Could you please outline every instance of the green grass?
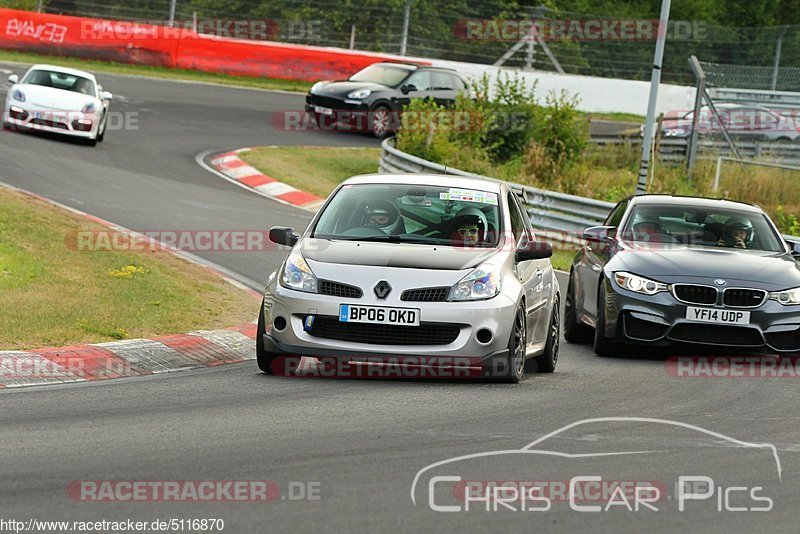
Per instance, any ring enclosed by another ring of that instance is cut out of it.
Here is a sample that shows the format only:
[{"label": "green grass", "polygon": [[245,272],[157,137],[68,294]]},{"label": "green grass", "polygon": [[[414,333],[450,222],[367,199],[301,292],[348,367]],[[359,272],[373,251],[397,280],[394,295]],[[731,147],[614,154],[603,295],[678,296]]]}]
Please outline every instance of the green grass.
[{"label": "green grass", "polygon": [[592,120],[602,120],[618,122],[644,123],[646,117],[639,115],[630,113],[618,112],[586,112],[581,114]]},{"label": "green grass", "polygon": [[0,344],[0,349],[27,349],[173,334],[199,329],[221,328],[252,321],[257,308],[251,295],[235,288],[208,271],[165,252],[109,251],[77,250],[77,232],[109,230],[83,218],[61,210],[32,197],[0,188]]},{"label": "green grass", "polygon": [[270,90],[280,90],[306,93],[312,84],[308,82],[244,76],[238,76],[190,70],[127,64],[75,58],[56,55],[47,55],[7,50],[0,50],[0,61],[12,61],[24,63],[56,63],[63,66],[85,70],[97,73],[135,75],[163,79],[191,81]]},{"label": "green grass", "polygon": [[572,249],[563,249],[565,250],[554,249],[554,253],[551,259],[554,268],[558,270],[569,272],[573,259],[575,256],[576,251]]},{"label": "green grass", "polygon": [[269,176],[302,190],[324,198],[342,181],[353,175],[377,172],[380,155],[380,148],[354,148],[302,147],[262,147],[239,154],[241,158]]}]

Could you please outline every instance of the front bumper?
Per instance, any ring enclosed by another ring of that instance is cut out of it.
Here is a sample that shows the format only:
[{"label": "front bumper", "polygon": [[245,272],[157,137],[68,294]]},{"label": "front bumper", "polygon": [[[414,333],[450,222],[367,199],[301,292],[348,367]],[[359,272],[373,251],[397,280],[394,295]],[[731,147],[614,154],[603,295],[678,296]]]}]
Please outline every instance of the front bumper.
[{"label": "front bumper", "polygon": [[[90,139],[95,138],[99,124],[98,116],[93,113],[83,113],[79,111],[60,111],[32,109],[19,102],[7,106],[3,113],[3,122],[10,127],[25,130],[40,131]],[[23,112],[15,111],[12,114],[11,105],[16,109]],[[87,125],[84,121],[89,121],[92,123]]]},{"label": "front bumper", "polygon": [[[365,357],[411,357],[429,360],[450,358],[454,361],[462,361],[466,358],[475,363],[506,355],[513,320],[517,307],[515,302],[502,293],[489,300],[472,302],[411,302],[399,300],[399,295],[404,288],[395,285],[395,299],[377,300],[366,294],[360,299],[354,299],[295,291],[279,286],[275,276],[269,283],[265,292],[264,314],[266,333],[261,341],[268,352],[283,354],[342,358]],[[442,343],[416,344],[409,340],[416,335],[410,330],[407,339],[390,329],[415,329],[420,327],[385,327],[385,337],[371,328],[370,342],[360,342],[339,338],[326,337],[326,333],[305,327],[307,316],[313,316],[316,322],[326,321],[328,325],[337,325],[340,304],[413,308],[420,310],[420,325],[435,331],[439,327],[453,334]],[[476,336],[480,330],[488,330],[492,334],[489,342],[480,342]],[[284,326],[280,330],[276,325]]]},{"label": "front bumper", "polygon": [[[679,301],[669,292],[661,292],[652,296],[643,295],[619,288],[614,282],[606,281],[606,337],[620,341],[661,345],[676,343],[687,343],[713,346],[766,349],[779,353],[790,353],[800,351],[800,306],[785,306],[775,301],[767,300],[757,308],[739,308],[690,304]],[[698,322],[686,319],[687,306],[712,308],[729,311],[750,311],[750,325],[726,325]]]}]

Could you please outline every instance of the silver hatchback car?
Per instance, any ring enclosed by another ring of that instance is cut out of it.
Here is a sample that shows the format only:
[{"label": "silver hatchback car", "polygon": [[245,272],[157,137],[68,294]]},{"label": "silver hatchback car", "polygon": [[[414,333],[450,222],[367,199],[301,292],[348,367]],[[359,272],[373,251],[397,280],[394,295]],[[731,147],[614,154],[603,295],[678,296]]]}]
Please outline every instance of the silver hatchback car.
[{"label": "silver hatchback car", "polygon": [[443,175],[374,174],[353,177],[345,181],[329,197],[301,236],[286,227],[271,227],[269,237],[274,242],[293,247],[283,265],[269,276],[258,321],[256,359],[262,372],[283,375],[295,372],[302,356],[336,361],[378,361],[424,365],[468,365],[488,380],[518,382],[526,371],[552,372],[557,364],[560,335],[559,287],[550,260],[553,251],[549,243],[536,241],[531,224],[516,194],[503,183]]}]

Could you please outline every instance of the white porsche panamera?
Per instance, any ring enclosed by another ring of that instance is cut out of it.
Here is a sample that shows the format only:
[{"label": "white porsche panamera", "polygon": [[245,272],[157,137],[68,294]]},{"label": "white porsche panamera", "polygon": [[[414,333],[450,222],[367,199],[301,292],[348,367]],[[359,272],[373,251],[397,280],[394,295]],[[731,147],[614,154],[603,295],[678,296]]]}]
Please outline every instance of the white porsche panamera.
[{"label": "white porsche panamera", "polygon": [[15,74],[10,75],[8,79],[13,84],[7,93],[3,116],[3,129],[36,130],[68,135],[85,139],[91,146],[104,139],[109,103],[113,96],[98,84],[93,74],[78,70],[42,64],[32,66],[21,79]]}]

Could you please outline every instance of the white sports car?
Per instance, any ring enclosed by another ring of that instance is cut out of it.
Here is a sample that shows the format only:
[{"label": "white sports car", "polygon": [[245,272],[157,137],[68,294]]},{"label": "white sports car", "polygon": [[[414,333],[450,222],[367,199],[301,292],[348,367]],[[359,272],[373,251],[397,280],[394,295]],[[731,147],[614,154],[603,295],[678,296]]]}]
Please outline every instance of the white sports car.
[{"label": "white sports car", "polygon": [[5,107],[3,111],[3,127],[7,129],[25,129],[38,130],[84,138],[91,145],[103,140],[106,127],[108,108],[112,95],[97,84],[94,75],[78,70],[48,65],[33,65],[20,80],[14,73],[7,78],[14,84],[7,93]]}]

